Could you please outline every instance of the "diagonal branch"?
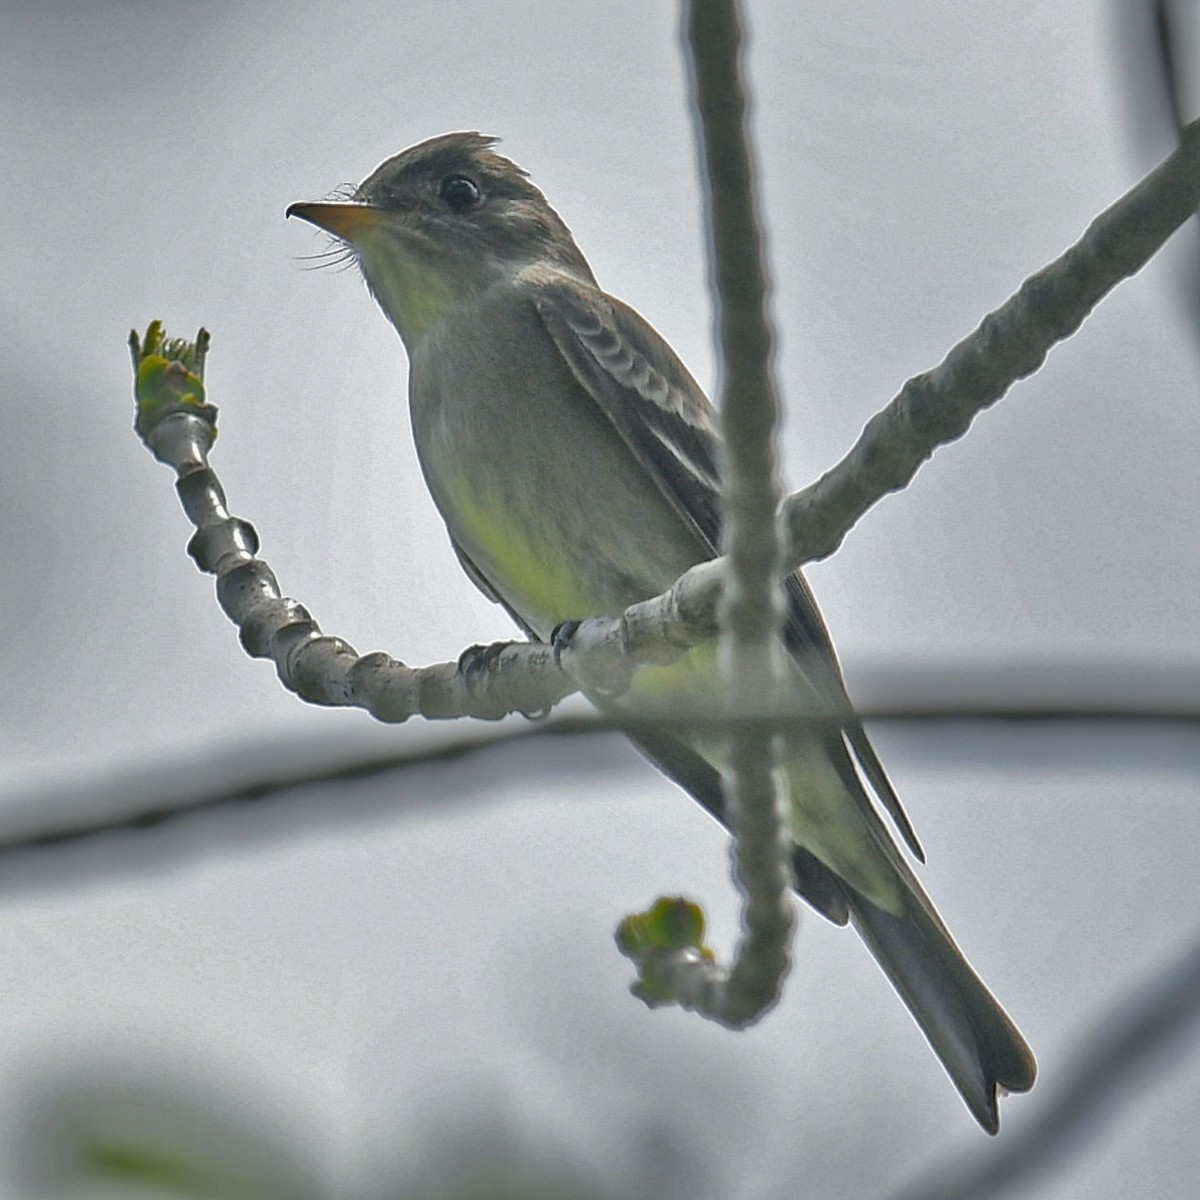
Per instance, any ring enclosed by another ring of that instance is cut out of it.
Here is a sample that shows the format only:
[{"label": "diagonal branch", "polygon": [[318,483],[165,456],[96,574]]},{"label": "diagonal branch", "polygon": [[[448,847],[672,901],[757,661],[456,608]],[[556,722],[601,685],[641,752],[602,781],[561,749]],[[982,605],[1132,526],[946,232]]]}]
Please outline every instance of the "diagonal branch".
[{"label": "diagonal branch", "polygon": [[[1141,269],[1200,205],[1200,123],[1197,119],[1183,129],[1179,146],[1163,163],[1093,221],[1081,239],[1057,259],[1028,279],[1013,297],[983,320],[975,332],[954,347],[939,366],[909,380],[889,405],[869,421],[851,451],[820,479],[786,500],[781,517],[786,533],[788,569],[832,555],[858,519],[887,493],[904,488],[938,447],[962,436],[976,415],[1002,398],[1012,384],[1038,370],[1055,343],[1071,336],[1108,292]],[[663,647],[691,645],[711,634],[723,577],[722,561],[695,566],[663,594],[627,609],[617,630],[597,625],[593,633],[597,647],[622,646],[634,662],[662,661]],[[593,631],[583,628],[582,646]]]},{"label": "diagonal branch", "polygon": [[1102,298],[1124,279],[1138,272],[1195,210],[1200,199],[1200,124],[1197,120],[1184,129],[1179,147],[1155,170],[1093,221],[1079,242],[1026,281],[1012,298],[990,315],[933,370],[910,379],[887,407],[870,420],[849,455],[813,484],[788,499],[784,513],[792,566],[831,555],[860,517],[887,493],[905,488],[936,448],[962,436],[976,415],[1003,397],[1013,383],[1038,371],[1054,344],[1074,334]]}]

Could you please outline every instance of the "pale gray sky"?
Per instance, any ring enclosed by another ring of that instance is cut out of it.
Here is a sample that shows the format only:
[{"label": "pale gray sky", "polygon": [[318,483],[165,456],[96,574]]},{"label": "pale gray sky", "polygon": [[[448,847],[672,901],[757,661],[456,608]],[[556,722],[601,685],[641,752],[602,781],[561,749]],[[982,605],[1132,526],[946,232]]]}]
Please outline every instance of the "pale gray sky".
[{"label": "pale gray sky", "polygon": [[[0,468],[0,599],[8,626],[0,717],[1,828],[185,794],[292,765],[457,736],[453,729],[376,730],[362,714],[306,709],[244,652],[183,549],[189,533],[170,482],[132,435],[126,332],[160,316],[175,333],[211,328],[210,394],[223,411],[215,461],[234,511],[255,523],[285,590],[353,645],[427,663],[513,631],[460,574],[420,480],[408,435],[402,348],[354,275],[300,269],[326,243],[283,209],[356,180],[401,147],[452,128],[498,133],[574,230],[603,285],[650,317],[705,383],[714,375],[696,172],[673,4],[518,3],[90,5],[6,3],[0,40],[0,150],[10,197],[1,210],[0,377],[8,418]],[[493,1121],[518,1143],[602,1170],[622,1194],[882,1196],[943,1155],[968,1154],[983,1142],[911,1022],[854,937],[806,914],[785,999],[759,1028],[737,1037],[681,1013],[648,1013],[624,992],[630,974],[609,940],[618,918],[664,891],[702,899],[724,947],[735,927],[721,831],[618,741],[547,745],[532,776],[528,749],[400,775],[7,860],[0,885],[0,1147],[33,1093],[65,1064],[112,1079],[170,1071],[270,1115],[335,1195],[367,1195],[387,1170],[409,1180]],[[749,69],[776,292],[788,481],[799,487],[842,454],[875,410],[1068,243],[1155,158],[1132,124],[1123,32],[1104,3],[752,3]],[[1047,365],[870,515],[812,580],[858,696],[916,669],[1076,662],[1120,683],[1131,665],[1200,666],[1194,604],[1200,567],[1196,340],[1167,255],[1115,293]],[[1004,1126],[1017,1129],[1061,1074],[1090,1017],[1185,945],[1197,927],[1196,743],[1180,733],[1083,729],[887,729],[875,738],[929,852],[925,880],[962,945],[1028,1035],[1043,1068],[1038,1092],[1004,1106]],[[1200,1074],[1190,1059],[1041,1196],[1190,1195]]]}]

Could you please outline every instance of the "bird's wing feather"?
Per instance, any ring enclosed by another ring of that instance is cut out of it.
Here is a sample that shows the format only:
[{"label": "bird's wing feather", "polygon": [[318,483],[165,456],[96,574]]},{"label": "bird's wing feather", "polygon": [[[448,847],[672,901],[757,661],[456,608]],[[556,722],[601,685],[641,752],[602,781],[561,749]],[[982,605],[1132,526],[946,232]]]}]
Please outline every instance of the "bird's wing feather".
[{"label": "bird's wing feather", "polygon": [[661,337],[628,307],[593,289],[563,281],[539,286],[533,299],[536,309],[561,354],[583,389],[594,399],[684,521],[692,528],[711,557],[717,554],[720,520],[720,486],[716,458],[716,416],[699,387]]},{"label": "bird's wing feather", "polygon": [[[633,309],[593,288],[560,277],[552,282],[539,281],[533,300],[542,321],[580,385],[595,400],[683,520],[694,530],[711,557],[720,553],[720,483],[717,456],[717,417],[704,393],[664,339]],[[850,707],[832,643],[813,596],[801,573],[793,572],[786,581],[787,609],[784,637],[787,648],[818,697],[830,703]],[[923,862],[924,854],[896,793],[858,720],[847,721],[843,734],[871,785],[914,855]]]}]

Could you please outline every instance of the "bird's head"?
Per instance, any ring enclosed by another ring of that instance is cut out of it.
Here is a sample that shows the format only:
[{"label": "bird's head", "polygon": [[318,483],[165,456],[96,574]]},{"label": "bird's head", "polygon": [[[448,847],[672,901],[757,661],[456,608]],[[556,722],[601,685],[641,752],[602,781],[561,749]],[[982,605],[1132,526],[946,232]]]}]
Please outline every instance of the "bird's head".
[{"label": "bird's head", "polygon": [[446,134],[420,143],[385,161],[344,200],[294,203],[286,212],[319,226],[344,243],[358,260],[367,284],[409,347],[447,313],[496,283],[532,265],[545,264],[594,282],[590,269],[566,225],[521,168],[492,149],[497,139],[473,132]]}]

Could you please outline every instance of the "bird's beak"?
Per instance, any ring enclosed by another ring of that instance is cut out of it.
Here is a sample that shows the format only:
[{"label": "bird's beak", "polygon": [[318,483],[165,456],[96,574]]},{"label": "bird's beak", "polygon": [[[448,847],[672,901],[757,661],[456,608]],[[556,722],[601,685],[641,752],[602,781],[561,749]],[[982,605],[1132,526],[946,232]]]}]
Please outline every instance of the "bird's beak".
[{"label": "bird's beak", "polygon": [[285,217],[296,216],[311,223],[352,245],[362,232],[379,224],[384,215],[383,211],[371,205],[349,202],[299,202],[288,206]]}]

